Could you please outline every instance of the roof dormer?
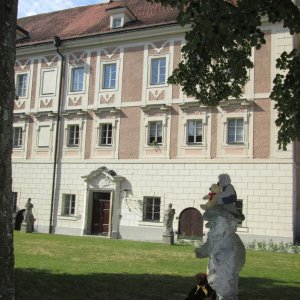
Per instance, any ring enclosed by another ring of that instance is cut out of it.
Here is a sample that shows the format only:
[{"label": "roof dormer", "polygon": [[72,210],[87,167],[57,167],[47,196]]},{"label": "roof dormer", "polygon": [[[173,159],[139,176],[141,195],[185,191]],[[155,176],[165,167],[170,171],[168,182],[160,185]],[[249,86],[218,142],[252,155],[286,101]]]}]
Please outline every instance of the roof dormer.
[{"label": "roof dormer", "polygon": [[106,9],[106,11],[110,16],[110,28],[113,29],[123,28],[127,23],[134,21],[137,19],[135,15],[132,12],[127,6],[118,6],[112,8]]},{"label": "roof dormer", "polygon": [[17,42],[22,40],[26,40],[30,38],[30,36],[29,32],[25,30],[25,29],[18,25],[16,27],[16,40]]}]

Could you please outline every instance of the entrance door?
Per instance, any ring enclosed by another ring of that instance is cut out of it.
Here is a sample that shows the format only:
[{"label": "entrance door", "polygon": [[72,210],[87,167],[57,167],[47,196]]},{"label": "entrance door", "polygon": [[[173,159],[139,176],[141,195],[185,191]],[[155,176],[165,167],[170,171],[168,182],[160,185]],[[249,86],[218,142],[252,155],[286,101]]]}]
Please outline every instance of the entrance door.
[{"label": "entrance door", "polygon": [[96,235],[102,235],[107,236],[109,232],[110,207],[110,193],[104,192],[94,192],[93,195],[93,208],[92,215],[91,234]]},{"label": "entrance door", "polygon": [[203,219],[202,215],[197,209],[193,208],[188,208],[184,210],[180,213],[179,220],[179,230],[178,232],[181,237],[186,238],[198,238],[203,236]]}]

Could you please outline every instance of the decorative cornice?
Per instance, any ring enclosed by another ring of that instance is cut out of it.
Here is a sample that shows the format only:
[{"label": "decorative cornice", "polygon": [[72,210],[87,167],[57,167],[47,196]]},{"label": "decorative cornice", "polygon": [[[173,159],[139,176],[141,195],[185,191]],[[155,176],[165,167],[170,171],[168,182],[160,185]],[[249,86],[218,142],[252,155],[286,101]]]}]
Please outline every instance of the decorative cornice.
[{"label": "decorative cornice", "polygon": [[170,110],[171,106],[170,105],[162,104],[148,104],[146,105],[142,105],[141,108],[144,112],[154,110],[166,111]]},{"label": "decorative cornice", "polygon": [[50,111],[50,112],[48,111],[44,111],[46,112],[36,112],[32,114],[37,118],[46,117],[55,117],[57,114],[57,112]]},{"label": "decorative cornice", "polygon": [[67,116],[75,114],[78,115],[85,115],[88,113],[86,112],[88,111],[79,109],[77,110],[66,110],[63,112],[62,113],[63,116]]},{"label": "decorative cornice", "polygon": [[253,100],[252,99],[248,99],[242,98],[240,99],[230,99],[226,101],[222,101],[219,105],[221,107],[226,107],[234,105],[249,106],[253,104]]},{"label": "decorative cornice", "polygon": [[116,107],[111,107],[111,106],[109,107],[101,107],[92,109],[95,114],[99,114],[105,112],[109,112],[113,114],[116,114],[120,112],[120,108]]},{"label": "decorative cornice", "polygon": [[22,119],[27,119],[31,116],[29,114],[23,113],[14,112],[13,117],[19,118]]},{"label": "decorative cornice", "polygon": [[[67,39],[62,39],[63,43],[60,49],[63,52],[71,49],[73,50],[77,48],[97,47],[111,43],[115,43],[120,44],[120,39],[124,43],[132,41],[143,40],[148,40],[151,38],[160,37],[164,35],[168,36],[184,34],[189,30],[190,26],[182,27],[176,22],[168,24],[141,27],[137,28],[119,31],[107,32],[88,36],[71,38]],[[22,46],[17,46],[16,50],[17,56],[34,55],[40,55],[44,53],[50,53],[52,52],[56,54],[56,49],[53,45],[53,41],[47,41],[40,44],[35,44]]]},{"label": "decorative cornice", "polygon": [[207,106],[203,105],[200,104],[199,101],[195,100],[197,101],[189,102],[179,103],[178,106],[183,110],[191,108],[207,108]]}]

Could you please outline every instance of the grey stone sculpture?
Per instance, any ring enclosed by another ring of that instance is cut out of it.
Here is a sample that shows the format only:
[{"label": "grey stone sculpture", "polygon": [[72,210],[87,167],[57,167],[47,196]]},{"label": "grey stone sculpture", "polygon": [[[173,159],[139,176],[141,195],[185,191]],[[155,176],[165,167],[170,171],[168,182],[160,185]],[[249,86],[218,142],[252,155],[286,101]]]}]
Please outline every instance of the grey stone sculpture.
[{"label": "grey stone sculpture", "polygon": [[207,240],[203,246],[195,249],[196,258],[202,258],[209,257],[208,270],[208,282],[217,293],[218,297],[218,300],[238,300],[238,287],[239,273],[244,265],[245,263],[245,249],[244,245],[239,237],[236,233],[238,221],[232,214],[223,208],[223,206],[217,206],[207,210],[202,217],[209,222],[205,226],[211,229],[208,234]]},{"label": "grey stone sculpture", "polygon": [[31,220],[30,219],[32,215],[32,211],[33,205],[31,202],[31,198],[28,198],[28,201],[26,202],[24,215],[23,222],[24,224],[28,224]]},{"label": "grey stone sculpture", "polygon": [[167,210],[165,212],[164,216],[164,220],[165,230],[164,235],[169,235],[173,234],[173,221],[175,213],[175,209],[172,209],[172,204],[170,203]]},{"label": "grey stone sculpture", "polygon": [[21,231],[25,231],[23,232],[29,233],[33,232],[33,228],[35,219],[34,218],[32,212],[33,205],[31,202],[31,198],[28,198],[28,200],[25,205],[25,210],[23,216],[23,221],[21,225]]}]

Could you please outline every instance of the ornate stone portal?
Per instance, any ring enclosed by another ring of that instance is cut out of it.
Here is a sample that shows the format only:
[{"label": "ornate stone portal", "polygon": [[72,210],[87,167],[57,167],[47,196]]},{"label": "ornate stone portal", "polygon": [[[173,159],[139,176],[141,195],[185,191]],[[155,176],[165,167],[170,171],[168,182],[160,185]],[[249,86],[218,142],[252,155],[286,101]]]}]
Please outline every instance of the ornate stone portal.
[{"label": "ornate stone portal", "polygon": [[110,208],[111,212],[110,221],[110,231],[109,236],[116,239],[120,238],[119,228],[120,224],[121,212],[121,184],[125,179],[123,176],[117,175],[115,171],[109,169],[103,166],[93,171],[87,175],[82,177],[86,183],[87,199],[85,216],[84,225],[85,223],[84,233],[88,233],[89,221],[89,196],[90,192],[97,191],[111,192],[113,196],[110,201]]},{"label": "ornate stone portal", "polygon": [[245,249],[244,245],[239,237],[236,233],[238,222],[234,216],[220,206],[215,207],[207,210],[203,215],[204,219],[209,222],[205,225],[210,229],[206,243],[202,247],[196,248],[195,252],[197,258],[202,258],[209,257],[208,270],[208,282],[218,294],[218,300],[238,300],[238,287],[239,273],[244,265],[245,263]]}]

